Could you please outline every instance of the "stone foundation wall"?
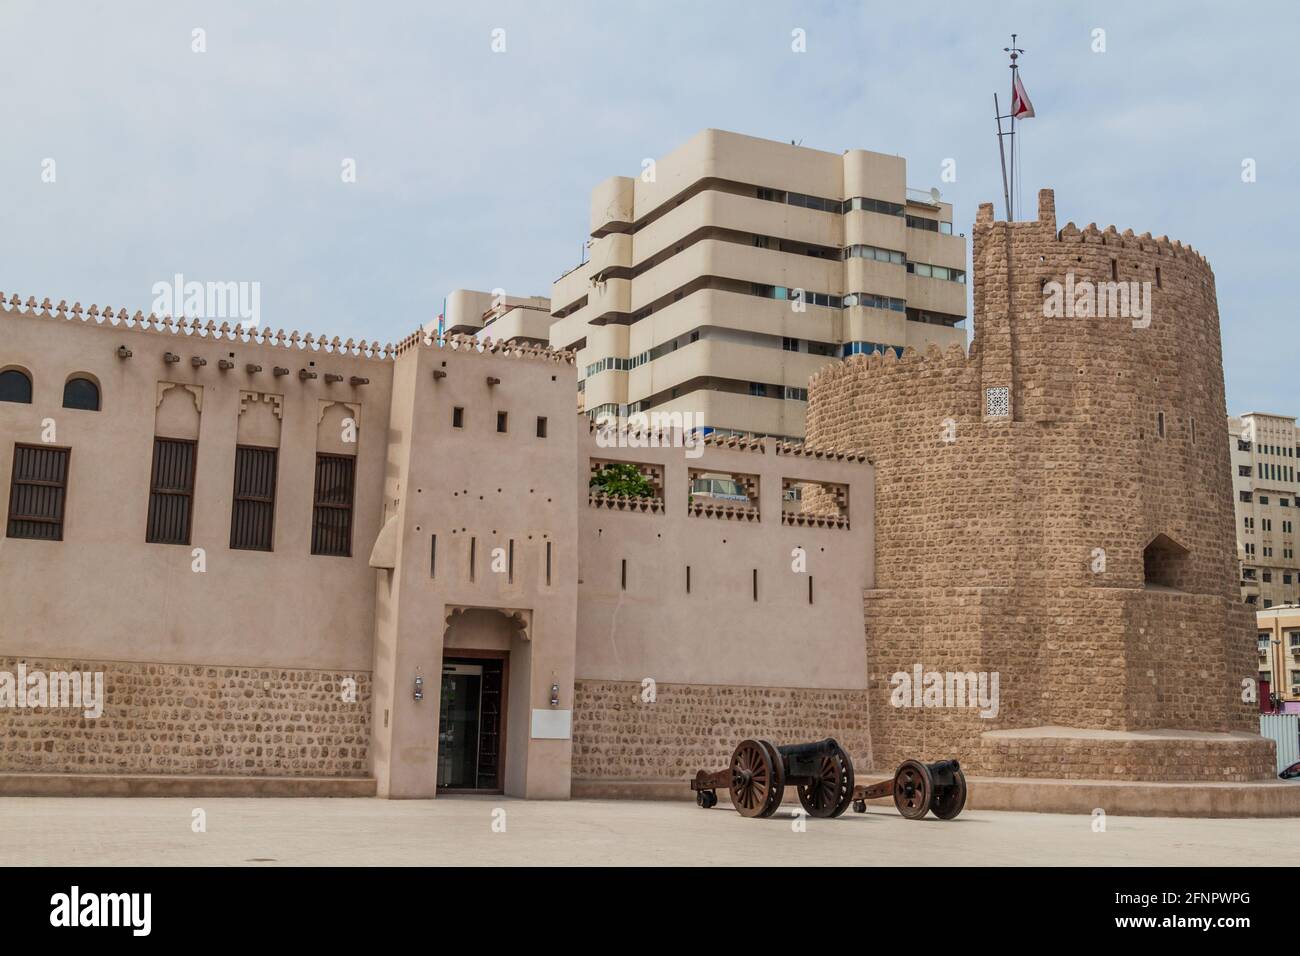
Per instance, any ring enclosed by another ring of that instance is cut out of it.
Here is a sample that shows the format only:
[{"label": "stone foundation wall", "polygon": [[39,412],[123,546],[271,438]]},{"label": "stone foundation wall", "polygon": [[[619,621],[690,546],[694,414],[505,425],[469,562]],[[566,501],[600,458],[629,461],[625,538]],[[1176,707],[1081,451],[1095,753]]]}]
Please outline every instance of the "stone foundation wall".
[{"label": "stone foundation wall", "polygon": [[[170,774],[363,777],[369,774],[371,674],[239,667],[0,657],[0,672],[17,676],[20,661],[29,673],[104,672],[104,701],[100,717],[86,718],[82,709],[0,706],[0,772],[62,772],[120,774]],[[344,679],[356,680],[355,702],[344,701]]]},{"label": "stone foundation wall", "polygon": [[[956,757],[974,774],[1002,774],[1007,767],[986,766],[981,734],[987,731],[1050,726],[1114,731],[1191,730],[1217,733],[1256,731],[1257,721],[1241,698],[1240,674],[1248,674],[1250,645],[1240,638],[1247,609],[1232,599],[1129,588],[1064,588],[1037,593],[1001,587],[919,588],[866,591],[863,611],[869,642],[869,705],[874,751],[878,766],[888,768],[907,758],[933,760]],[[977,707],[896,707],[891,700],[893,674],[912,674],[916,663],[926,672],[998,674],[997,714],[984,718]]]},{"label": "stone foundation wall", "polygon": [[1046,778],[1081,780],[1232,783],[1266,780],[1275,776],[1273,743],[1262,737],[1221,740],[1147,740],[1125,741],[1044,737],[1033,739],[984,739],[979,758],[980,773],[984,776]]},{"label": "stone foundation wall", "polygon": [[640,682],[578,680],[575,684],[575,704],[573,722],[573,776],[575,780],[688,781],[700,768],[717,769],[726,766],[737,743],[748,737],[767,737],[777,744],[808,742],[834,736],[848,752],[857,769],[870,769],[872,758],[865,691],[666,684],[658,684],[654,702],[643,702]]}]

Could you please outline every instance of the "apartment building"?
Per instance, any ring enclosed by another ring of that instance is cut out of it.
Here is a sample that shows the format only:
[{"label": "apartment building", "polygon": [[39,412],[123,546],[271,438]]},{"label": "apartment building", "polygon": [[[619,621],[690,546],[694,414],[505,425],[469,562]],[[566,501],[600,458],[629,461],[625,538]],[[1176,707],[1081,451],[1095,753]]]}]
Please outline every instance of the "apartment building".
[{"label": "apartment building", "polygon": [[1300,604],[1277,606],[1256,612],[1259,659],[1259,679],[1262,685],[1267,682],[1267,692],[1261,686],[1261,694],[1276,695],[1281,709],[1288,713],[1300,713]]},{"label": "apartment building", "polygon": [[589,259],[553,283],[550,345],[576,351],[583,409],[592,416],[650,411],[692,413],[694,423],[716,431],[803,439],[809,377],[821,367],[853,354],[966,342],[966,239],[953,233],[951,204],[940,202],[937,191],[909,190],[904,158],[857,149],[839,154],[708,129],[660,160],[646,160],[639,176],[614,176],[594,188],[591,203]]},{"label": "apartment building", "polygon": [[1233,490],[1243,600],[1261,610],[1278,605],[1300,603],[1300,562],[1297,558],[1296,526],[1300,519],[1300,437],[1294,417],[1263,413],[1251,413],[1229,419],[1229,445],[1232,458]]},{"label": "apartment building", "polygon": [[[500,288],[489,292],[461,289],[456,289],[447,297],[442,332],[448,335],[459,334],[521,344],[544,345],[548,343],[550,324],[550,301],[544,296],[517,297],[509,296]],[[437,332],[437,323],[429,323],[423,330],[430,334]]]}]

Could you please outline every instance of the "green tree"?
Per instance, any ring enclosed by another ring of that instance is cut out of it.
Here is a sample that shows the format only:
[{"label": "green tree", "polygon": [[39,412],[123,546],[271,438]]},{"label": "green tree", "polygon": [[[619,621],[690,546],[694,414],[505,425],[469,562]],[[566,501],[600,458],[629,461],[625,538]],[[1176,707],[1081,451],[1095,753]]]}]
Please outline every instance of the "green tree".
[{"label": "green tree", "polygon": [[654,490],[652,485],[634,465],[626,463],[605,464],[590,480],[590,487],[606,495],[639,498],[654,498]]}]

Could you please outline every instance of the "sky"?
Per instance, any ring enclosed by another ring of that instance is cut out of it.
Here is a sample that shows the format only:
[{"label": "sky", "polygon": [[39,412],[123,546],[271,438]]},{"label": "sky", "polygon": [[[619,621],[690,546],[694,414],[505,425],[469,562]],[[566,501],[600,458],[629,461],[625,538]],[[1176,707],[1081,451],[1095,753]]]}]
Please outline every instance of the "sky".
[{"label": "sky", "polygon": [[[1017,31],[1023,78],[1038,115],[1021,127],[1022,208],[1032,212],[1038,188],[1055,188],[1058,220],[1168,235],[1204,253],[1216,273],[1229,412],[1266,411],[1300,416],[1300,332],[1296,331],[1300,147],[1298,3],[1095,2],[1087,3],[674,2],[292,2],[0,2],[0,291],[148,312],[159,281],[257,282],[263,326],[393,341],[436,317],[449,290],[504,288],[510,295],[549,295],[551,281],[581,261],[592,187],[611,175],[638,175],[643,159],[663,156],[703,128],[715,127],[832,151],[862,148],[905,156],[910,186],[940,189],[954,208],[955,231],[969,233],[978,204],[1002,196],[991,96],[1009,86],[1005,46]],[[941,181],[944,161],[955,160],[956,181]],[[792,50],[795,30],[804,31],[805,51]]]}]

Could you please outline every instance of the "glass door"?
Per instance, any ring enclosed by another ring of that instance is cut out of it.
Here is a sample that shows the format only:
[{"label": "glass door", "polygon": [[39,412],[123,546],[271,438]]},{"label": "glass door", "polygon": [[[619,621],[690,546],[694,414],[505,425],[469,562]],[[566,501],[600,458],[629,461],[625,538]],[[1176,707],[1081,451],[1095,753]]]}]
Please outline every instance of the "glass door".
[{"label": "glass door", "polygon": [[483,667],[479,664],[444,661],[440,699],[438,768],[437,785],[439,789],[477,789],[482,699]]}]

